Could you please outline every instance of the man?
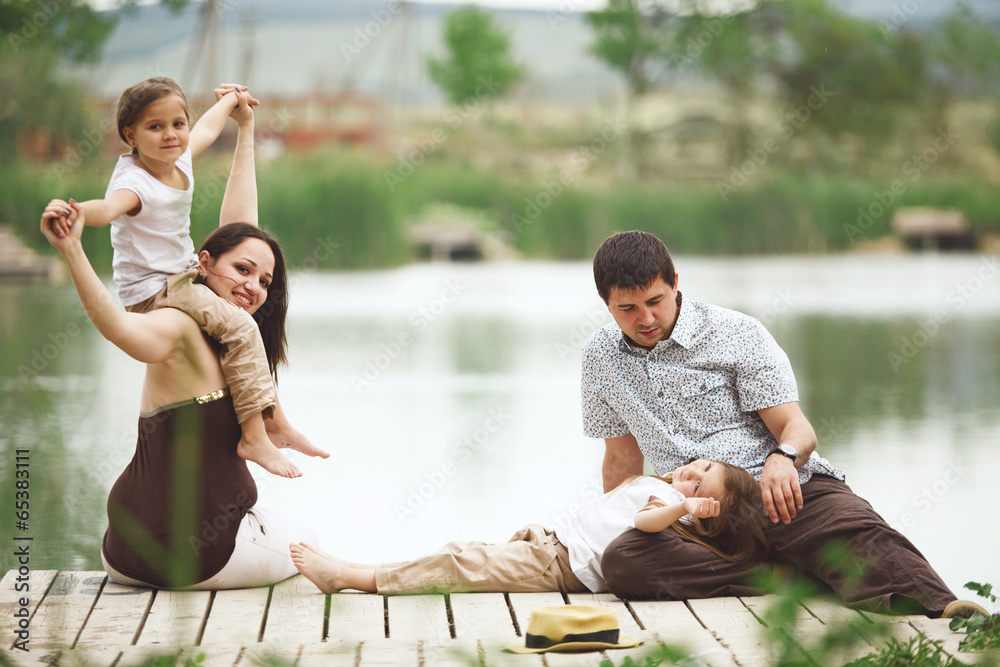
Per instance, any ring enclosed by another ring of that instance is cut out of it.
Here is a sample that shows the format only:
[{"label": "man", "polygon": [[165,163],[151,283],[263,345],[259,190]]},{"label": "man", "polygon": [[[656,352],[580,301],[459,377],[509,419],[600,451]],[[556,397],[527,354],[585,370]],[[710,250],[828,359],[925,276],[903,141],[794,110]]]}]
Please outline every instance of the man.
[{"label": "man", "polygon": [[[594,257],[595,283],[614,320],[590,337],[583,350],[582,387],[584,434],[606,440],[602,479],[607,492],[630,476],[643,474],[643,460],[648,460],[657,474],[665,474],[695,457],[728,462],[748,469],[761,483],[763,507],[770,519],[771,560],[790,564],[826,584],[850,606],[885,612],[924,613],[932,617],[971,614],[972,603],[959,602],[911,542],[891,527],[844,483],[844,474],[816,453],[816,433],[798,406],[797,386],[788,358],[760,322],[746,315],[705,303],[684,301],[678,287],[678,277],[666,246],[651,233],[633,231],[616,234],[604,242]],[[629,529],[605,550],[601,565],[611,592],[628,599],[684,599],[761,593],[751,580],[760,563],[726,561],[671,531],[651,534]],[[834,549],[839,545],[852,555],[836,558]]]}]

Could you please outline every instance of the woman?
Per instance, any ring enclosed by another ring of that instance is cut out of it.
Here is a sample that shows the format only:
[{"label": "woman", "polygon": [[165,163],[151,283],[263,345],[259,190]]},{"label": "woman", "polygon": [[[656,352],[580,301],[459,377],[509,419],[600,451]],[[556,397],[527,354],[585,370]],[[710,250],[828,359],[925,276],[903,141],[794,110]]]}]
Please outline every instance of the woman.
[{"label": "woman", "polygon": [[[77,203],[70,203],[70,234],[59,234],[56,222],[66,214],[65,205],[56,200],[48,205],[41,219],[41,231],[64,258],[84,309],[102,335],[131,357],[146,364],[136,455],[111,490],[108,505],[109,526],[102,546],[102,560],[112,582],[168,588],[217,589],[270,585],[297,573],[286,548],[290,540],[315,538],[315,532],[294,519],[256,507],[257,488],[236,448],[241,432],[219,362],[219,351],[194,320],[177,309],[165,308],[140,314],[120,310],[90,264],[79,242],[86,217]],[[242,103],[231,113],[240,128],[233,164],[220,215],[220,227],[208,238],[199,255],[199,276],[216,295],[253,315],[261,328],[269,360],[284,360],[287,277],[281,251],[274,238],[257,227],[257,201],[253,149],[254,115],[248,94],[238,93]],[[277,442],[310,455],[325,455],[292,429],[279,404],[275,411]]]}]

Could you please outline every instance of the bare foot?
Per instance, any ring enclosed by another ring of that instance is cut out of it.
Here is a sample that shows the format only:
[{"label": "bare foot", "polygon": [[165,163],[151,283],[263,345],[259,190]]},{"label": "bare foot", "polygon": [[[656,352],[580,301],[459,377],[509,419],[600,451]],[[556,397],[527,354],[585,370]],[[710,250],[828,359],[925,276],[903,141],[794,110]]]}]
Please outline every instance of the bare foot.
[{"label": "bare foot", "polygon": [[250,441],[242,437],[237,448],[238,455],[245,460],[256,463],[272,474],[288,478],[296,478],[302,475],[301,471],[278,450],[269,440],[260,441]]},{"label": "bare foot", "polygon": [[277,420],[271,419],[264,423],[269,438],[274,445],[279,448],[289,448],[308,456],[324,458],[328,458],[330,453],[312,444],[310,440],[289,424],[277,424]]},{"label": "bare foot", "polygon": [[382,565],[366,564],[357,563],[338,558],[322,550],[315,546],[305,542],[300,542],[298,545],[310,551],[324,559],[329,561],[338,566],[357,569],[378,569]]},{"label": "bare foot", "polygon": [[[347,567],[340,566],[322,557],[318,554],[297,544],[291,543],[289,547],[293,563],[298,570],[323,593],[335,593],[347,588],[352,588],[369,592],[374,592],[374,571],[357,570]],[[364,580],[370,578],[370,585]]]}]

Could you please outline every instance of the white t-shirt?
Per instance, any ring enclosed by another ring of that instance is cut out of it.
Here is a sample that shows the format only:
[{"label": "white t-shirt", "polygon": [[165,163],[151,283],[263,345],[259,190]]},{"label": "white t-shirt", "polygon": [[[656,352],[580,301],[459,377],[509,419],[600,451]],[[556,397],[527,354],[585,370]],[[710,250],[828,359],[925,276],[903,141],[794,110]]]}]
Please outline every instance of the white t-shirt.
[{"label": "white t-shirt", "polygon": [[181,155],[176,164],[187,179],[187,189],[179,190],[165,185],[135,163],[135,155],[129,154],[120,156],[110,180],[105,197],[109,197],[118,190],[125,189],[135,192],[142,204],[141,212],[134,216],[124,214],[111,222],[111,240],[114,251],[113,259],[114,279],[118,287],[119,299],[125,307],[145,300],[162,290],[168,277],[196,267],[197,261],[190,233],[190,216],[194,183],[190,148]]},{"label": "white t-shirt", "polygon": [[607,493],[571,517],[569,521],[555,529],[558,540],[568,549],[571,568],[580,581],[592,592],[602,592],[607,590],[601,568],[601,559],[604,551],[613,540],[626,530],[634,527],[634,515],[647,504],[652,495],[668,505],[684,501],[684,495],[662,480],[644,475],[637,478],[623,488]]}]

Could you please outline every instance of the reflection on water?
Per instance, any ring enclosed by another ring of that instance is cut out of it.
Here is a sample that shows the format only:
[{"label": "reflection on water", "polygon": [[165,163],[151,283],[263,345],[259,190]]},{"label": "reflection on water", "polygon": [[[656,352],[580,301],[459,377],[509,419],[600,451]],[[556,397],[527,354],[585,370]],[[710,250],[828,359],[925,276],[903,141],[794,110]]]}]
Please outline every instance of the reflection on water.
[{"label": "reflection on water", "polygon": [[[333,453],[327,461],[296,459],[306,476],[289,482],[257,473],[262,503],[304,516],[318,526],[325,549],[356,560],[393,560],[418,555],[452,539],[502,540],[527,523],[557,524],[598,491],[603,444],[580,435],[579,352],[582,342],[610,317],[594,291],[589,265],[527,263],[477,266],[423,265],[381,272],[294,275],[289,327],[291,365],[279,376],[281,401],[299,428]],[[991,510],[1000,455],[1000,298],[994,257],[913,256],[874,259],[862,257],[727,259],[677,258],[685,297],[735,308],[761,318],[788,352],[797,374],[803,408],[820,434],[820,452],[848,474],[848,482],[920,548],[956,591],[969,579],[1000,584],[1000,518]],[[71,287],[0,286],[5,318],[0,326],[0,467],[3,508],[13,508],[13,449],[30,448],[32,568],[98,569],[106,493],[133,453],[142,367],[102,340],[84,318]],[[0,536],[8,542],[16,531],[11,509],[3,509]],[[10,549],[2,549],[0,569],[12,567]]]}]

